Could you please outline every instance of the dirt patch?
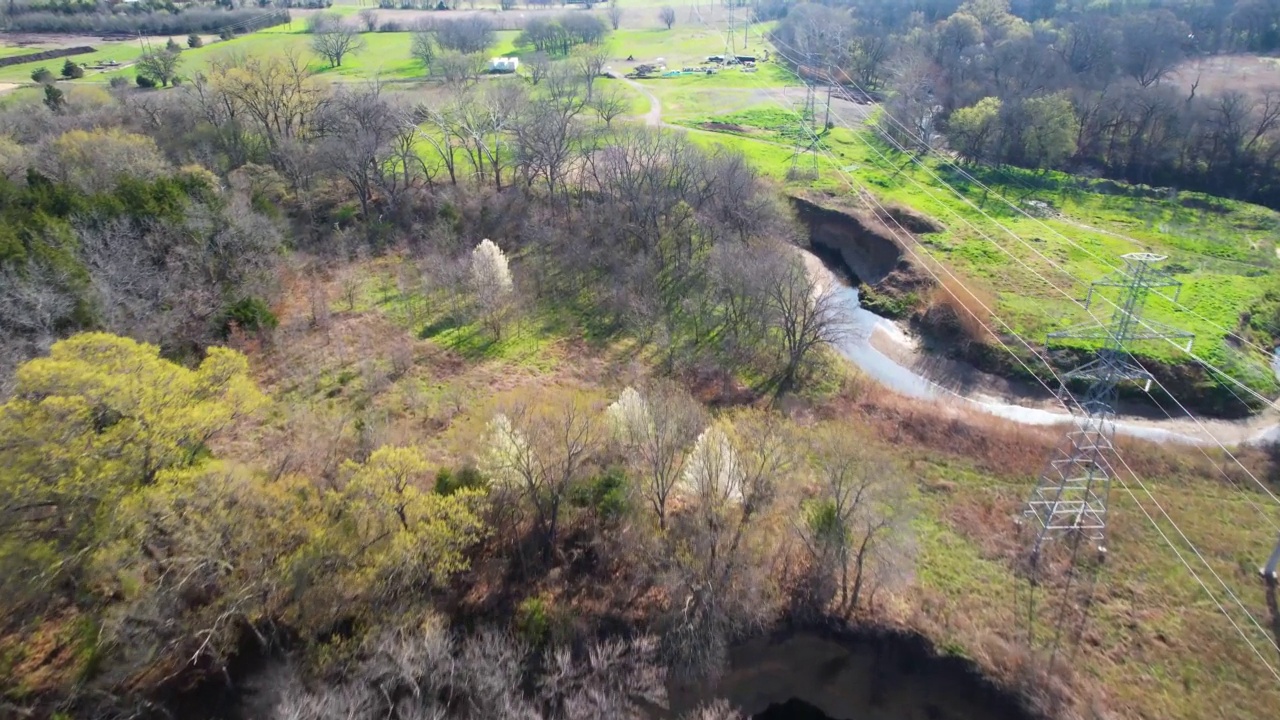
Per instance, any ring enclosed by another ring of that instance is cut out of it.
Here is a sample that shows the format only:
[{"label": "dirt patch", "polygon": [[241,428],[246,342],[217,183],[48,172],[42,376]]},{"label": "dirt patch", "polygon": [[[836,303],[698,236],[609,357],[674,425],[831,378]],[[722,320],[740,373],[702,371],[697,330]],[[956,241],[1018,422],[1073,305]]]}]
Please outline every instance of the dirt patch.
[{"label": "dirt patch", "polygon": [[745,134],[750,134],[754,131],[752,129],[738,124],[721,122],[705,122],[700,125],[701,129],[720,132],[729,132]]}]

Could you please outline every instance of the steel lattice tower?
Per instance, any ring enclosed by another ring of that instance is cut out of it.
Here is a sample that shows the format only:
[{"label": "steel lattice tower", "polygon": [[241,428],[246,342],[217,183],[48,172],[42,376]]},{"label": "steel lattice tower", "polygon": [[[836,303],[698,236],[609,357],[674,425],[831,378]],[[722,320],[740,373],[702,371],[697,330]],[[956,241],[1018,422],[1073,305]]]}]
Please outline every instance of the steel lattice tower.
[{"label": "steel lattice tower", "polygon": [[1073,380],[1090,383],[1078,402],[1080,413],[1063,446],[1056,451],[1031,494],[1025,514],[1034,518],[1040,527],[1031,554],[1034,563],[1046,539],[1053,535],[1076,532],[1100,543],[1104,540],[1108,508],[1107,504],[1113,472],[1109,459],[1113,452],[1115,401],[1120,382],[1144,382],[1148,391],[1152,380],[1150,373],[1130,360],[1129,345],[1135,341],[1179,338],[1186,339],[1189,350],[1192,334],[1140,319],[1148,294],[1155,288],[1173,288],[1175,301],[1180,283],[1155,266],[1166,257],[1149,253],[1133,253],[1122,256],[1125,267],[1091,284],[1086,307],[1092,310],[1095,298],[1105,290],[1120,289],[1109,323],[1092,323],[1048,334],[1048,343],[1067,338],[1100,341],[1101,346],[1094,360],[1063,375],[1063,396],[1069,397],[1066,384]]}]

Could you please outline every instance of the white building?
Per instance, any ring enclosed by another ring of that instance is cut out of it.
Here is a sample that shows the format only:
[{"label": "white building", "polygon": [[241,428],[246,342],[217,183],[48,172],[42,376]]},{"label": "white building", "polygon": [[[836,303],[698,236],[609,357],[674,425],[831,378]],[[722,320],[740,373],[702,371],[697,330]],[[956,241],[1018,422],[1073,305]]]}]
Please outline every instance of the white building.
[{"label": "white building", "polygon": [[489,71],[492,73],[513,73],[517,71],[519,63],[518,58],[512,57],[497,57],[491,59],[489,65]]}]

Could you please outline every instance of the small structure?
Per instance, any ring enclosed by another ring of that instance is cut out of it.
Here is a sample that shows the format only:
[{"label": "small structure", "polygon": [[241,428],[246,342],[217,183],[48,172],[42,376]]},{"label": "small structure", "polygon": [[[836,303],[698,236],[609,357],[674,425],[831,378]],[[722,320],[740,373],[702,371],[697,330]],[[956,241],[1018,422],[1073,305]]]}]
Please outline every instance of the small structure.
[{"label": "small structure", "polygon": [[515,57],[496,57],[490,59],[489,66],[489,73],[515,73],[519,65],[519,59]]}]

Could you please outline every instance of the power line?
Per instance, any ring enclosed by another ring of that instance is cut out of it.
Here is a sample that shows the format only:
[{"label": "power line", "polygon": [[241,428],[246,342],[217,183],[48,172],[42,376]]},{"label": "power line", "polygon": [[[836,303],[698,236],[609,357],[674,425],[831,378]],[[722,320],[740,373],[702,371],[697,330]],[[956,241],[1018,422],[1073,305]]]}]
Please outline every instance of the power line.
[{"label": "power line", "polygon": [[[1185,560],[1180,553],[1173,544],[1169,541],[1167,536],[1150,515],[1142,505],[1138,503],[1144,514],[1151,523],[1157,530],[1165,540],[1168,545],[1175,550],[1175,554],[1177,555],[1184,565],[1210,597],[1211,599],[1223,614],[1226,615],[1229,621],[1235,627],[1237,631],[1246,642],[1253,650],[1273,674],[1280,680],[1280,674],[1277,674],[1276,670],[1268,663],[1266,661],[1261,654],[1253,644],[1251,640],[1245,635],[1243,631],[1222,605],[1217,600],[1213,593],[1209,589],[1195,572]],[[1116,456],[1121,462],[1125,464],[1126,469],[1130,472],[1143,488],[1151,498],[1153,502],[1156,502],[1157,506],[1160,508],[1166,519],[1172,525],[1177,529],[1180,535],[1201,561],[1215,576],[1223,586],[1228,593],[1237,603],[1254,624],[1255,626],[1260,627],[1257,622],[1249,612],[1230,589],[1221,579],[1213,569],[1199,552],[1181,530],[1173,521],[1171,517],[1168,516],[1167,512],[1163,512],[1163,507],[1159,505],[1158,501],[1156,501],[1154,495],[1149,492],[1146,488],[1145,484],[1142,484],[1140,479],[1124,461],[1122,457],[1121,458],[1117,451]],[[834,158],[832,158],[830,152],[825,150],[823,147],[824,152],[826,152],[828,158],[832,163],[833,167],[837,168],[837,172],[841,172],[849,180],[851,184],[856,185],[861,185],[858,183],[849,175],[840,170],[837,163],[834,162]],[[1025,363],[1022,363],[1021,359],[1017,358],[1016,354],[1013,354],[1011,350],[1001,341],[1000,344],[1004,349],[1014,355],[1014,356],[1025,369]],[[1011,334],[1016,338],[1020,340],[1025,345],[1035,354],[1039,357],[1038,353],[1033,350],[1015,333],[1010,330]],[[884,209],[874,197],[875,196],[871,196],[872,202],[876,204],[878,208],[882,211],[884,211]],[[909,242],[904,244],[904,248],[909,250],[915,257],[915,253],[911,246]],[[1040,359],[1045,362],[1050,372],[1056,377],[1056,373],[1054,372],[1052,367],[1041,357]],[[998,316],[992,313],[992,317],[1001,322],[1001,324],[1008,328],[1007,324],[1000,320]],[[1127,486],[1123,483],[1123,479],[1121,479],[1121,483],[1123,488],[1132,495],[1132,491],[1129,490]],[[926,265],[925,269],[933,276],[932,270],[928,268],[926,264],[922,263],[922,265]],[[956,278],[942,265],[942,269],[947,271],[950,276],[954,279]],[[974,315],[975,319],[981,323],[982,321]],[[903,229],[899,223],[899,228],[906,232],[904,228]],[[991,311],[984,306],[984,310]],[[1273,645],[1275,645],[1275,641],[1271,641]],[[969,314],[973,315],[972,310]],[[934,275],[935,280],[938,278]],[[969,288],[965,288],[967,292]],[[972,291],[969,291],[971,295],[972,295]],[[1009,229],[1003,228],[1007,231]],[[800,80],[804,83],[803,79]],[[792,111],[794,115],[794,110],[792,110]],[[962,282],[961,284],[962,288],[963,286]],[[1135,498],[1134,497],[1136,503],[1136,496]],[[985,328],[985,324],[983,323],[983,324]],[[1043,382],[1040,383],[1043,385]],[[999,247],[998,242],[997,245]]]}]

